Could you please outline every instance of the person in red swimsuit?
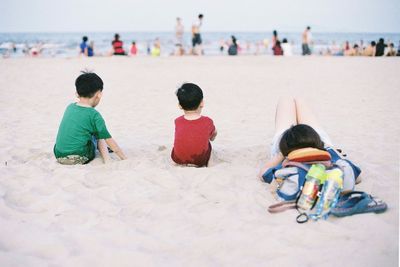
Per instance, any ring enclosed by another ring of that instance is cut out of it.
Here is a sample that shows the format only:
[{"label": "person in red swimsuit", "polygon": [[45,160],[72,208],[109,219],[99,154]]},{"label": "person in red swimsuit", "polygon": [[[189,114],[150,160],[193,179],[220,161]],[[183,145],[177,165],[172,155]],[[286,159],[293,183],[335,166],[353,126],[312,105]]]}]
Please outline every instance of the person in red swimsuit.
[{"label": "person in red swimsuit", "polygon": [[112,42],[113,51],[113,55],[126,55],[125,51],[123,47],[123,43],[120,39],[120,38],[119,34],[115,34],[114,39]]},{"label": "person in red swimsuit", "polygon": [[203,93],[200,87],[192,83],[185,83],[176,92],[180,107],[185,114],[175,119],[175,135],[174,146],[171,155],[172,160],[176,163],[182,165],[194,165],[198,167],[203,167],[208,165],[212,149],[210,141],[214,140],[217,134],[213,121],[208,117],[200,115],[204,106],[203,97]]}]

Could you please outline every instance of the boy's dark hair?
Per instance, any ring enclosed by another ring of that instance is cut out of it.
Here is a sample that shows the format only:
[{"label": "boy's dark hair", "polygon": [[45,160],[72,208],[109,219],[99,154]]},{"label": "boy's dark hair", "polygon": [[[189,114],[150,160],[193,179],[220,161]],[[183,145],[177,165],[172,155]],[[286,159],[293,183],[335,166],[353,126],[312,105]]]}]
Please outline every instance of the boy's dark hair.
[{"label": "boy's dark hair", "polygon": [[287,43],[288,42],[286,38],[283,38],[282,44],[283,43]]},{"label": "boy's dark hair", "polygon": [[93,97],[96,92],[104,90],[103,89],[103,82],[101,78],[96,74],[95,73],[82,71],[82,74],[76,79],[75,84],[76,90],[79,96],[81,97],[85,97],[89,98]]},{"label": "boy's dark hair", "polygon": [[374,46],[372,47],[376,46],[376,42],[374,41],[373,41],[371,42],[371,46]]},{"label": "boy's dark hair", "polygon": [[309,26],[307,26],[307,30],[311,30],[311,27]]},{"label": "boy's dark hair", "polygon": [[188,111],[197,109],[203,99],[203,93],[200,87],[197,85],[193,83],[184,83],[176,92],[177,98],[178,96],[179,103],[183,109]]},{"label": "boy's dark hair", "polygon": [[311,127],[307,125],[303,124],[299,124],[294,126],[293,126],[284,132],[280,141],[279,146],[281,152],[283,156],[287,156],[291,152],[298,149],[303,148],[310,147],[319,149],[324,150],[324,144],[321,139],[318,133]]},{"label": "boy's dark hair", "polygon": [[87,36],[83,36],[82,40],[84,41],[82,42],[87,42],[88,41],[88,37]]},{"label": "boy's dark hair", "polygon": [[199,14],[198,17],[200,19],[202,19],[204,17],[203,14]]},{"label": "boy's dark hair", "polygon": [[118,41],[120,37],[120,36],[117,32],[114,36],[114,39]]}]

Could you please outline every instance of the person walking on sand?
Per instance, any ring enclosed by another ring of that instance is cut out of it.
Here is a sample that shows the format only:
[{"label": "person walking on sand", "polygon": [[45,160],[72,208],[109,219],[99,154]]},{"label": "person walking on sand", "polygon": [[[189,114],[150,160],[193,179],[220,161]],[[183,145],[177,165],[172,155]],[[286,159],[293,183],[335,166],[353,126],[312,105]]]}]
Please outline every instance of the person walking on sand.
[{"label": "person walking on sand", "polygon": [[311,55],[310,44],[311,44],[312,36],[311,32],[311,28],[312,27],[308,26],[307,27],[303,33],[302,36],[302,55]]},{"label": "person walking on sand", "polygon": [[201,48],[202,41],[200,31],[201,25],[202,27],[203,14],[199,14],[198,17],[198,21],[193,23],[192,26],[192,54],[197,55],[201,55],[203,54],[202,47]]}]

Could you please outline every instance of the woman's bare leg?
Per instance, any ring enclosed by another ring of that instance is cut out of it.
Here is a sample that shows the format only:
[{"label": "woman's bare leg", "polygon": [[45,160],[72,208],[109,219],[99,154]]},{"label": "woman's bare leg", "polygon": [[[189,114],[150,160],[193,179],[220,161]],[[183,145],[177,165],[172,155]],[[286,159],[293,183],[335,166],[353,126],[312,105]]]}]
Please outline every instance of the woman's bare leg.
[{"label": "woman's bare leg", "polygon": [[[297,124],[296,115],[296,107],[295,102],[293,98],[281,98],[278,103],[275,116],[275,136],[280,135],[286,130],[292,126]],[[272,157],[261,169],[259,173],[259,177],[263,180],[262,176],[268,169],[277,165],[283,161],[284,159],[283,155],[280,153],[277,154],[272,156]]]},{"label": "woman's bare leg", "polygon": [[311,127],[315,130],[317,131],[325,145],[325,146],[329,146],[332,147],[333,143],[331,139],[328,134],[324,131],[317,118],[315,114],[307,104],[304,99],[298,98],[296,98],[295,101],[296,102],[297,118],[298,124],[305,124]]},{"label": "woman's bare leg", "polygon": [[292,126],[297,124],[296,108],[296,104],[294,99],[292,98],[281,98],[278,103],[275,116],[275,133],[281,133],[284,131],[288,129]]},{"label": "woman's bare leg", "polygon": [[304,99],[300,98],[297,98],[293,101],[295,101],[297,118],[297,123],[300,124],[305,124],[315,129],[320,129],[320,125],[317,119],[317,118],[309,106]]}]

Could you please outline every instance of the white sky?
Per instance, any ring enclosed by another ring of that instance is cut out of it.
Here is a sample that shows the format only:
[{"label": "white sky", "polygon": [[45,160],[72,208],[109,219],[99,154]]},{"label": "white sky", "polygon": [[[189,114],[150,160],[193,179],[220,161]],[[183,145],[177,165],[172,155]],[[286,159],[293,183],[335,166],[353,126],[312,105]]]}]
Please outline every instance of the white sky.
[{"label": "white sky", "polygon": [[0,0],[0,32],[53,32],[74,31],[78,32],[99,31],[172,31],[175,24],[175,17],[181,16],[186,30],[190,30],[190,26],[200,12],[205,15],[203,31],[268,31],[275,29],[282,31],[301,31],[309,24],[315,32],[400,32],[400,0],[282,0],[200,0],[196,1],[188,0],[83,0]]}]

